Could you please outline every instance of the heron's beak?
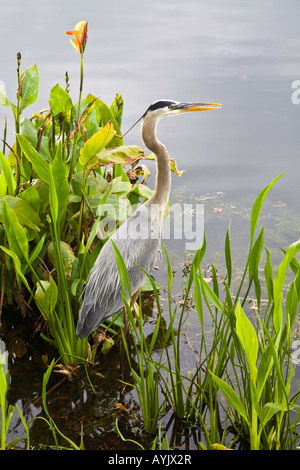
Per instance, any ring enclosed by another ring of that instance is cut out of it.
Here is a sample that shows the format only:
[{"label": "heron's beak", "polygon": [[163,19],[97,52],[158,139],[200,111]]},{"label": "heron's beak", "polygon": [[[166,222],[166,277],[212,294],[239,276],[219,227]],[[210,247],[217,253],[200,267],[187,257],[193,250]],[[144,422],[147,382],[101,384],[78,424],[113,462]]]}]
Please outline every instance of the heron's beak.
[{"label": "heron's beak", "polygon": [[180,103],[178,106],[180,113],[198,111],[204,111],[208,110],[219,109],[222,105],[218,103]]}]

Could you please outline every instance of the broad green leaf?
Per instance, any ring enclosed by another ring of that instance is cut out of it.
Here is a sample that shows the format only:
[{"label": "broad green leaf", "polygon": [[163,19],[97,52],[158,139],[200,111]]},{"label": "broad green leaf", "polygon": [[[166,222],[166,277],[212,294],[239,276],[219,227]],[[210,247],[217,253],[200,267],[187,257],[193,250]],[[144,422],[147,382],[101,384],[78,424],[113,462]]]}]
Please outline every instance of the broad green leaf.
[{"label": "broad green leaf", "polygon": [[114,135],[114,130],[113,126],[111,122],[109,122],[97,132],[89,139],[84,144],[80,151],[80,156],[79,160],[81,165],[87,168],[91,168],[93,166],[98,162],[98,158],[97,154],[105,147],[110,143]]},{"label": "broad green leaf", "polygon": [[114,178],[110,184],[108,190],[110,194],[112,193],[120,195],[125,195],[129,193],[131,191],[132,187],[131,183],[126,182],[122,181],[122,177],[116,177],[118,178]]},{"label": "broad green leaf", "polygon": [[101,351],[104,355],[107,354],[114,344],[114,343],[113,339],[107,336],[106,337],[102,346]]},{"label": "broad green leaf", "polygon": [[214,381],[225,397],[228,402],[246,421],[249,425],[249,421],[248,417],[247,412],[242,402],[236,393],[234,389],[223,380],[218,377],[215,375],[210,371],[209,371],[212,376]]},{"label": "broad green leaf", "polygon": [[263,407],[261,415],[262,416],[262,420],[261,425],[264,426],[265,426],[270,419],[278,412],[279,412],[284,409],[285,411],[288,408],[281,403],[275,403],[271,402],[273,403],[266,403]]},{"label": "broad green leaf", "polygon": [[17,139],[26,157],[31,163],[35,172],[41,180],[50,185],[49,169],[49,165],[34,148],[29,142],[25,136],[19,135],[18,134]]},{"label": "broad green leaf", "polygon": [[252,324],[245,314],[239,302],[236,308],[235,314],[236,316],[236,331],[245,351],[250,373],[254,382],[256,380],[257,372],[256,364],[257,360],[258,350],[258,340],[256,332]]},{"label": "broad green leaf", "polygon": [[56,116],[59,114],[68,115],[71,111],[73,104],[72,106],[72,101],[68,92],[62,88],[61,88],[59,84],[58,83],[51,89],[49,103],[52,115]]},{"label": "broad green leaf", "polygon": [[3,213],[3,218],[7,237],[10,249],[15,252],[19,259],[25,258],[25,260],[28,260],[28,255],[29,247],[27,235],[25,230],[19,222],[17,217],[13,210],[9,207],[6,200],[4,198],[2,207]]},{"label": "broad green leaf", "polygon": [[38,180],[36,180],[36,181],[32,183],[23,191],[18,194],[19,198],[25,201],[31,206],[31,210],[34,209],[34,210],[37,216],[38,215],[40,210],[41,205],[41,201],[38,190],[37,191]]},{"label": "broad green leaf", "polygon": [[[29,141],[34,148],[38,147],[37,146],[38,140],[37,135],[37,131],[36,127],[32,121],[27,118],[23,118],[20,124],[21,135],[22,135],[26,136]],[[51,156],[49,145],[49,138],[46,136],[42,136],[39,146],[39,153],[43,158],[44,159],[49,161],[52,159]]]},{"label": "broad green leaf", "polygon": [[38,304],[42,309],[41,311],[46,319],[49,320],[49,317],[54,310],[57,303],[58,295],[58,290],[55,282],[51,277],[50,281],[41,281],[37,286],[35,293],[35,297]]},{"label": "broad green leaf", "polygon": [[57,286],[52,277],[51,277],[49,285],[45,292],[44,299],[44,305],[48,313],[51,314],[54,310],[57,303],[58,295],[58,290]]},{"label": "broad green leaf", "polygon": [[147,186],[143,184],[135,184],[132,189],[131,193],[136,193],[139,197],[143,197],[148,199],[153,195],[154,191],[150,188]]},{"label": "broad green leaf", "polygon": [[17,254],[12,250],[11,250],[4,246],[0,246],[0,250],[1,249],[12,258],[15,270],[17,281],[20,289],[19,278],[21,278],[24,284],[30,292],[30,288],[26,278],[23,274],[20,260]]},{"label": "broad green leaf", "polygon": [[21,93],[20,112],[26,108],[26,107],[35,102],[38,96],[39,82],[39,73],[37,67],[34,65],[29,67],[22,73],[20,78],[21,86]]},{"label": "broad green leaf", "polygon": [[141,159],[144,155],[143,150],[139,146],[135,145],[129,146],[121,146],[113,148],[100,152],[98,156],[99,160],[98,165],[120,164],[125,165],[130,165]]},{"label": "broad green leaf", "polygon": [[117,93],[110,107],[110,109],[119,126],[120,127],[121,127],[122,117],[124,102],[122,96],[118,93]]},{"label": "broad green leaf", "polygon": [[[144,285],[142,289],[142,292],[153,291],[153,287],[149,278],[147,277]],[[157,289],[160,290],[162,287],[154,280],[153,280]]]},{"label": "broad green leaf", "polygon": [[16,113],[17,108],[8,98],[6,92],[3,86],[0,83],[0,104],[6,106],[11,107],[14,113],[15,115]]},{"label": "broad green leaf", "polygon": [[15,193],[16,186],[16,182],[12,169],[8,160],[2,152],[0,150],[0,160],[1,164],[5,177],[6,182],[8,189],[9,194],[13,196]]},{"label": "broad green leaf", "polygon": [[85,101],[93,102],[97,115],[97,119],[100,127],[104,126],[111,121],[113,125],[116,135],[112,139],[111,143],[111,147],[116,147],[119,145],[123,145],[123,140],[121,130],[116,118],[113,113],[107,105],[98,98],[90,94],[85,98]]},{"label": "broad green leaf", "polygon": [[4,200],[5,200],[10,209],[14,212],[18,220],[22,225],[30,228],[37,231],[40,231],[39,226],[41,223],[40,219],[37,213],[31,205],[27,201],[22,199],[21,197],[6,196],[0,200],[0,222],[4,222],[3,215],[3,204]]},{"label": "broad green leaf", "polygon": [[[108,185],[108,183],[105,178],[100,175],[99,173],[95,172],[91,172],[88,177],[86,183],[96,194],[101,194],[104,192]],[[74,173],[72,179],[77,182],[82,183],[83,183],[83,172],[78,172],[80,173]]]},{"label": "broad green leaf", "polygon": [[[60,241],[60,248],[63,265],[65,275],[68,279],[71,276],[72,268],[73,263],[76,258],[75,257],[72,249],[66,242]],[[57,262],[55,248],[53,242],[50,242],[48,249],[48,255],[49,259],[54,267],[57,269],[58,262],[57,264]]]}]

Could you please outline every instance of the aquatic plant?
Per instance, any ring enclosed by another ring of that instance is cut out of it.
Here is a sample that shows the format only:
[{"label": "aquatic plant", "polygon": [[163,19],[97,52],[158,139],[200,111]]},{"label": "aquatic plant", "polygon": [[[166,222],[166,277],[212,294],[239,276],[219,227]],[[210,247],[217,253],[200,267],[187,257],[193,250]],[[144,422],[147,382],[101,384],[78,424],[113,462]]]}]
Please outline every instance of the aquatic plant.
[{"label": "aquatic plant", "polygon": [[[291,359],[291,349],[293,329],[299,306],[300,296],[300,264],[296,257],[300,247],[300,240],[296,241],[286,250],[274,276],[269,249],[265,248],[264,280],[260,279],[258,269],[264,244],[263,226],[256,238],[256,231],[261,208],[268,193],[279,178],[275,178],[259,195],[252,208],[250,227],[250,246],[243,274],[237,286],[232,286],[232,266],[230,239],[230,225],[226,233],[225,244],[226,273],[221,290],[216,269],[212,265],[212,288],[203,276],[201,265],[206,249],[205,237],[190,266],[190,272],[183,302],[175,305],[172,301],[172,269],[165,248],[168,276],[168,304],[169,312],[168,327],[163,329],[159,319],[156,325],[154,339],[161,328],[164,339],[159,360],[154,360],[146,349],[138,347],[139,342],[144,342],[140,318],[138,322],[139,328],[135,326],[136,320],[130,313],[129,318],[132,335],[136,340],[134,351],[139,365],[139,373],[132,368],[132,374],[144,420],[156,424],[149,432],[156,432],[161,422],[153,412],[150,420],[148,413],[152,396],[158,396],[158,390],[163,386],[165,394],[156,406],[157,413],[165,407],[166,396],[177,417],[184,422],[200,423],[205,436],[205,443],[200,443],[203,448],[212,448],[216,445],[228,444],[229,427],[233,436],[230,447],[234,447],[237,441],[244,442],[248,441],[251,449],[296,449],[299,435],[297,428],[300,416],[299,399],[300,390],[293,391],[292,383],[295,367]],[[198,358],[191,376],[181,369],[181,330],[188,300],[191,292],[201,327],[201,334],[198,346]],[[212,331],[208,338],[204,326],[204,316],[210,315],[212,322]],[[255,306],[255,314],[253,318],[246,314],[244,308],[249,299]],[[288,268],[294,277],[290,282],[284,302],[283,294]],[[122,261],[117,257],[121,275],[127,290],[126,275]],[[150,378],[151,394],[148,388],[142,393],[142,384],[147,382],[147,373]],[[160,300],[157,289],[153,286],[158,309],[161,316]],[[220,423],[221,415],[226,423],[220,436]],[[264,291],[264,302],[261,302],[261,291]],[[176,336],[174,324],[177,317]],[[229,406],[224,406],[224,398]],[[153,369],[156,375],[153,381]]]},{"label": "aquatic plant", "polygon": [[[66,72],[64,89],[58,82],[51,88],[48,108],[34,113],[28,118],[23,113],[38,98],[39,74],[37,66],[31,66],[21,73],[21,53],[17,57],[17,102],[13,103],[8,97],[4,89],[0,85],[0,103],[12,110],[15,123],[15,142],[10,142],[6,121],[4,131],[3,148],[0,152],[0,223],[1,275],[0,318],[4,305],[17,302],[25,315],[27,308],[39,309],[46,323],[48,333],[41,333],[44,338],[52,343],[58,351],[65,365],[92,358],[88,339],[78,339],[75,333],[75,326],[81,302],[82,287],[101,248],[113,231],[132,213],[134,205],[147,199],[153,193],[144,184],[149,173],[145,166],[138,171],[143,177],[143,184],[138,183],[135,167],[141,158],[146,158],[141,148],[135,145],[124,146],[120,128],[122,119],[123,99],[118,92],[110,107],[90,93],[82,99],[83,85],[83,60],[87,39],[87,22],[79,22],[71,33],[76,37],[70,41],[80,53],[80,81],[78,103],[73,103],[69,91],[69,77]],[[129,166],[130,173],[125,171],[124,165]]]}]

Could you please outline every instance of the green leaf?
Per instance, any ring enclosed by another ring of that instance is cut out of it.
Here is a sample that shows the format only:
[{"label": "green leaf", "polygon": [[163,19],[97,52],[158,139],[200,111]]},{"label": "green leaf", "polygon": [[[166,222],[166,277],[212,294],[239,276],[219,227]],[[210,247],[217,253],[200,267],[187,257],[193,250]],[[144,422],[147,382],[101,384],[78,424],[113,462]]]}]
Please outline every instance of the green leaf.
[{"label": "green leaf", "polygon": [[[144,285],[142,289],[142,293],[143,292],[153,291],[153,287],[151,282],[149,278],[147,277]],[[161,289],[162,288],[154,279],[153,281],[155,284],[157,290]]]},{"label": "green leaf", "polygon": [[181,177],[183,176],[183,173],[187,170],[180,170],[178,169],[176,161],[174,159],[170,158],[170,168],[172,172],[176,174],[176,176]]},{"label": "green leaf", "polygon": [[[91,172],[88,177],[86,181],[86,183],[95,193],[96,194],[101,194],[104,192],[108,185],[108,183],[105,178],[98,173],[96,172]],[[79,183],[83,183],[84,173],[82,172],[78,172],[80,173],[74,173],[72,179],[77,182]]]},{"label": "green leaf", "polygon": [[262,410],[261,417],[262,418],[261,425],[265,426],[270,419],[278,412],[279,412],[284,409],[285,411],[288,408],[281,403],[275,403],[271,402],[273,403],[266,403],[263,408]]},{"label": "green leaf", "polygon": [[119,126],[120,127],[121,127],[122,117],[124,102],[122,96],[118,93],[117,93],[110,107],[110,109]]},{"label": "green leaf", "polygon": [[8,205],[6,200],[4,198],[2,208],[3,212],[3,216],[6,233],[9,245],[11,250],[15,252],[19,259],[25,258],[25,260],[28,260],[28,255],[29,247],[27,235],[25,230],[19,222],[17,217],[12,209]]},{"label": "green leaf", "polygon": [[65,116],[70,114],[72,107],[72,101],[68,92],[61,88],[59,84],[58,83],[51,89],[49,103],[52,115],[56,116],[61,113],[61,114],[66,115]]},{"label": "green leaf", "polygon": [[226,383],[226,382],[215,375],[209,370],[210,373],[214,381],[225,397],[228,402],[246,421],[249,425],[249,422],[247,412],[242,402],[232,387]]},{"label": "green leaf", "polygon": [[300,297],[300,291],[299,294],[296,287],[297,277],[291,284],[288,291],[286,299],[286,314],[288,314],[290,318],[290,327],[292,327],[294,323],[297,313]]},{"label": "green leaf", "polygon": [[18,198],[19,198],[25,201],[31,206],[31,210],[34,209],[34,210],[37,216],[38,215],[40,210],[41,205],[41,201],[38,190],[37,191],[38,181],[37,179],[36,181],[32,183],[23,191],[18,194]]},{"label": "green leaf", "polygon": [[53,222],[55,225],[58,221],[58,209],[59,205],[55,182],[54,179],[52,169],[52,164],[49,168],[50,185],[49,186],[49,195],[50,209]]},{"label": "green leaf", "polygon": [[231,254],[230,235],[230,229],[231,223],[230,223],[226,233],[225,244],[225,256],[227,272],[227,282],[229,288],[231,284],[232,272],[232,265]]},{"label": "green leaf", "polygon": [[87,201],[94,212],[98,215],[103,215],[103,204],[105,213],[109,211],[113,216],[114,220],[123,221],[127,220],[129,214],[131,214],[132,210],[129,200],[125,198],[112,194],[99,194],[95,195],[87,196]]},{"label": "green leaf", "polygon": [[112,139],[111,143],[111,147],[116,147],[119,145],[123,145],[122,133],[121,132],[120,127],[113,113],[107,105],[98,98],[92,95],[88,95],[85,100],[93,101],[97,115],[98,122],[100,127],[104,126],[110,121],[111,121],[116,132],[116,136]]},{"label": "green leaf", "polygon": [[273,284],[274,307],[273,320],[274,326],[277,333],[282,325],[282,296],[283,288],[285,280],[286,272],[295,255],[297,254],[300,248],[300,238],[299,240],[290,245],[285,254],[283,260],[279,266],[277,270]]},{"label": "green leaf", "polygon": [[19,285],[19,278],[21,278],[24,284],[30,292],[30,288],[26,278],[23,274],[20,260],[17,254],[13,251],[3,246],[0,246],[1,249],[12,258],[15,270],[17,281]]},{"label": "green leaf", "polygon": [[[20,124],[21,134],[22,135],[26,136],[28,140],[35,149],[37,146],[38,141],[37,134],[37,130],[33,122],[27,118],[23,118]],[[39,147],[39,152],[43,159],[48,160],[48,161],[52,160],[49,145],[49,138],[46,136],[42,136]]]},{"label": "green leaf", "polygon": [[269,304],[273,299],[273,269],[271,263],[270,251],[269,251],[267,247],[265,247],[266,254],[267,256],[265,264],[264,272],[266,284],[266,286],[268,294]]},{"label": "green leaf", "polygon": [[143,150],[137,145],[131,145],[129,146],[121,146],[113,148],[100,152],[98,156],[99,160],[99,165],[118,164],[129,165],[134,163],[138,160],[142,158],[144,154]]},{"label": "green leaf", "polygon": [[219,299],[206,281],[203,279],[202,274],[199,277],[200,279],[202,291],[204,296],[208,298],[211,301],[215,308],[216,308],[223,313],[226,314],[226,312],[223,307]]},{"label": "green leaf", "polygon": [[114,135],[114,128],[111,122],[109,122],[97,132],[89,139],[84,144],[80,151],[80,156],[79,160],[81,165],[87,167],[85,168],[90,168],[96,164],[99,160],[97,154],[105,147],[110,143]]},{"label": "green leaf", "polygon": [[69,195],[69,185],[66,172],[66,167],[63,162],[60,149],[61,151],[60,145],[52,164],[51,165],[51,169],[57,196],[58,204],[58,223],[60,222],[63,215],[66,209]]},{"label": "green leaf", "polygon": [[270,345],[268,345],[266,349],[263,352],[259,362],[257,376],[257,396],[259,400],[265,384],[268,378],[274,363],[273,356],[273,351]]},{"label": "green leaf", "polygon": [[4,87],[0,84],[0,104],[6,106],[11,107],[14,113],[15,115],[16,113],[17,107],[9,100],[5,91]]},{"label": "green leaf", "polygon": [[131,191],[132,187],[131,183],[126,182],[122,181],[122,177],[116,177],[118,178],[114,178],[109,186],[109,193],[116,194],[117,194],[120,196],[128,194]]},{"label": "green leaf", "polygon": [[256,363],[257,361],[258,349],[258,341],[256,332],[252,324],[245,314],[239,301],[235,311],[236,319],[236,331],[245,351],[250,372],[251,377],[252,375],[253,383],[256,379],[257,373]]},{"label": "green leaf", "polygon": [[34,148],[30,143],[25,136],[17,135],[17,139],[26,157],[32,164],[34,170],[40,179],[49,185],[50,183],[49,169],[49,165]]},{"label": "green leaf", "polygon": [[[70,278],[72,270],[72,266],[74,261],[76,258],[75,257],[72,249],[66,242],[60,241],[60,249],[63,266],[64,272],[67,278]],[[54,267],[58,270],[58,261],[56,258],[56,254],[55,247],[53,243],[54,242],[50,242],[48,249],[48,255],[49,259]]]},{"label": "green leaf", "polygon": [[8,160],[2,152],[0,150],[0,160],[1,164],[5,177],[6,182],[8,189],[9,194],[13,196],[15,193],[16,185],[16,181],[14,177],[12,169]]},{"label": "green leaf", "polygon": [[255,290],[257,302],[259,307],[260,303],[261,293],[261,289],[258,272],[259,264],[261,256],[261,252],[263,247],[264,241],[264,228],[262,227],[261,231],[257,239],[253,245],[250,251],[249,256],[249,285],[254,281],[255,285]]},{"label": "green leaf", "polygon": [[37,302],[40,307],[42,307],[41,311],[43,315],[49,321],[49,317],[54,310],[56,306],[58,297],[58,291],[57,286],[52,277],[51,277],[50,281],[41,281],[37,286],[35,293],[35,297]]},{"label": "green leaf", "polygon": [[135,184],[132,189],[131,194],[137,194],[139,198],[140,197],[143,197],[147,199],[148,199],[153,195],[154,191],[145,185],[143,184]]},{"label": "green leaf", "polygon": [[45,233],[35,246],[33,250],[30,255],[29,260],[30,265],[32,265],[32,264],[39,255],[41,251],[45,241],[46,235]]},{"label": "green leaf", "polygon": [[284,174],[281,174],[272,181],[268,186],[264,188],[256,199],[253,205],[251,213],[251,245],[252,245],[254,238],[257,224],[261,209],[265,199],[270,190],[273,186]]},{"label": "green leaf", "polygon": [[44,299],[44,305],[46,309],[46,310],[49,314],[53,312],[57,303],[58,295],[58,290],[57,286],[52,277],[51,276],[49,285],[45,292]]},{"label": "green leaf", "polygon": [[40,219],[38,215],[32,206],[26,201],[19,197],[6,196],[0,200],[0,222],[4,222],[3,215],[3,201],[5,200],[10,209],[14,212],[17,217],[19,222],[24,226],[31,228],[36,231],[40,231],[39,226],[41,223]]},{"label": "green leaf", "polygon": [[21,92],[20,113],[28,106],[36,101],[38,96],[39,80],[39,73],[36,66],[34,65],[25,70],[21,75],[20,79],[21,85]]}]

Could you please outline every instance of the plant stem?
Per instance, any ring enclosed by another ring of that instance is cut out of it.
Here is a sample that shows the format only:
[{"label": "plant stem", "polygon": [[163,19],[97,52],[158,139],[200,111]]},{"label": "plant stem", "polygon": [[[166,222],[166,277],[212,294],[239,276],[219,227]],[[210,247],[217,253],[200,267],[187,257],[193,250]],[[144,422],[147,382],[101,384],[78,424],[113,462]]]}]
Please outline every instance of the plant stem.
[{"label": "plant stem", "polygon": [[[83,86],[83,76],[84,78],[83,69],[83,63],[84,53],[85,52],[81,51],[80,56],[80,76],[79,97],[78,103],[77,118],[77,123],[76,121],[77,130],[79,131],[80,108],[82,94]],[[75,132],[73,145],[71,158],[69,171],[68,180],[70,182],[72,178],[74,162],[76,143],[77,139],[76,136],[76,132]]]}]

